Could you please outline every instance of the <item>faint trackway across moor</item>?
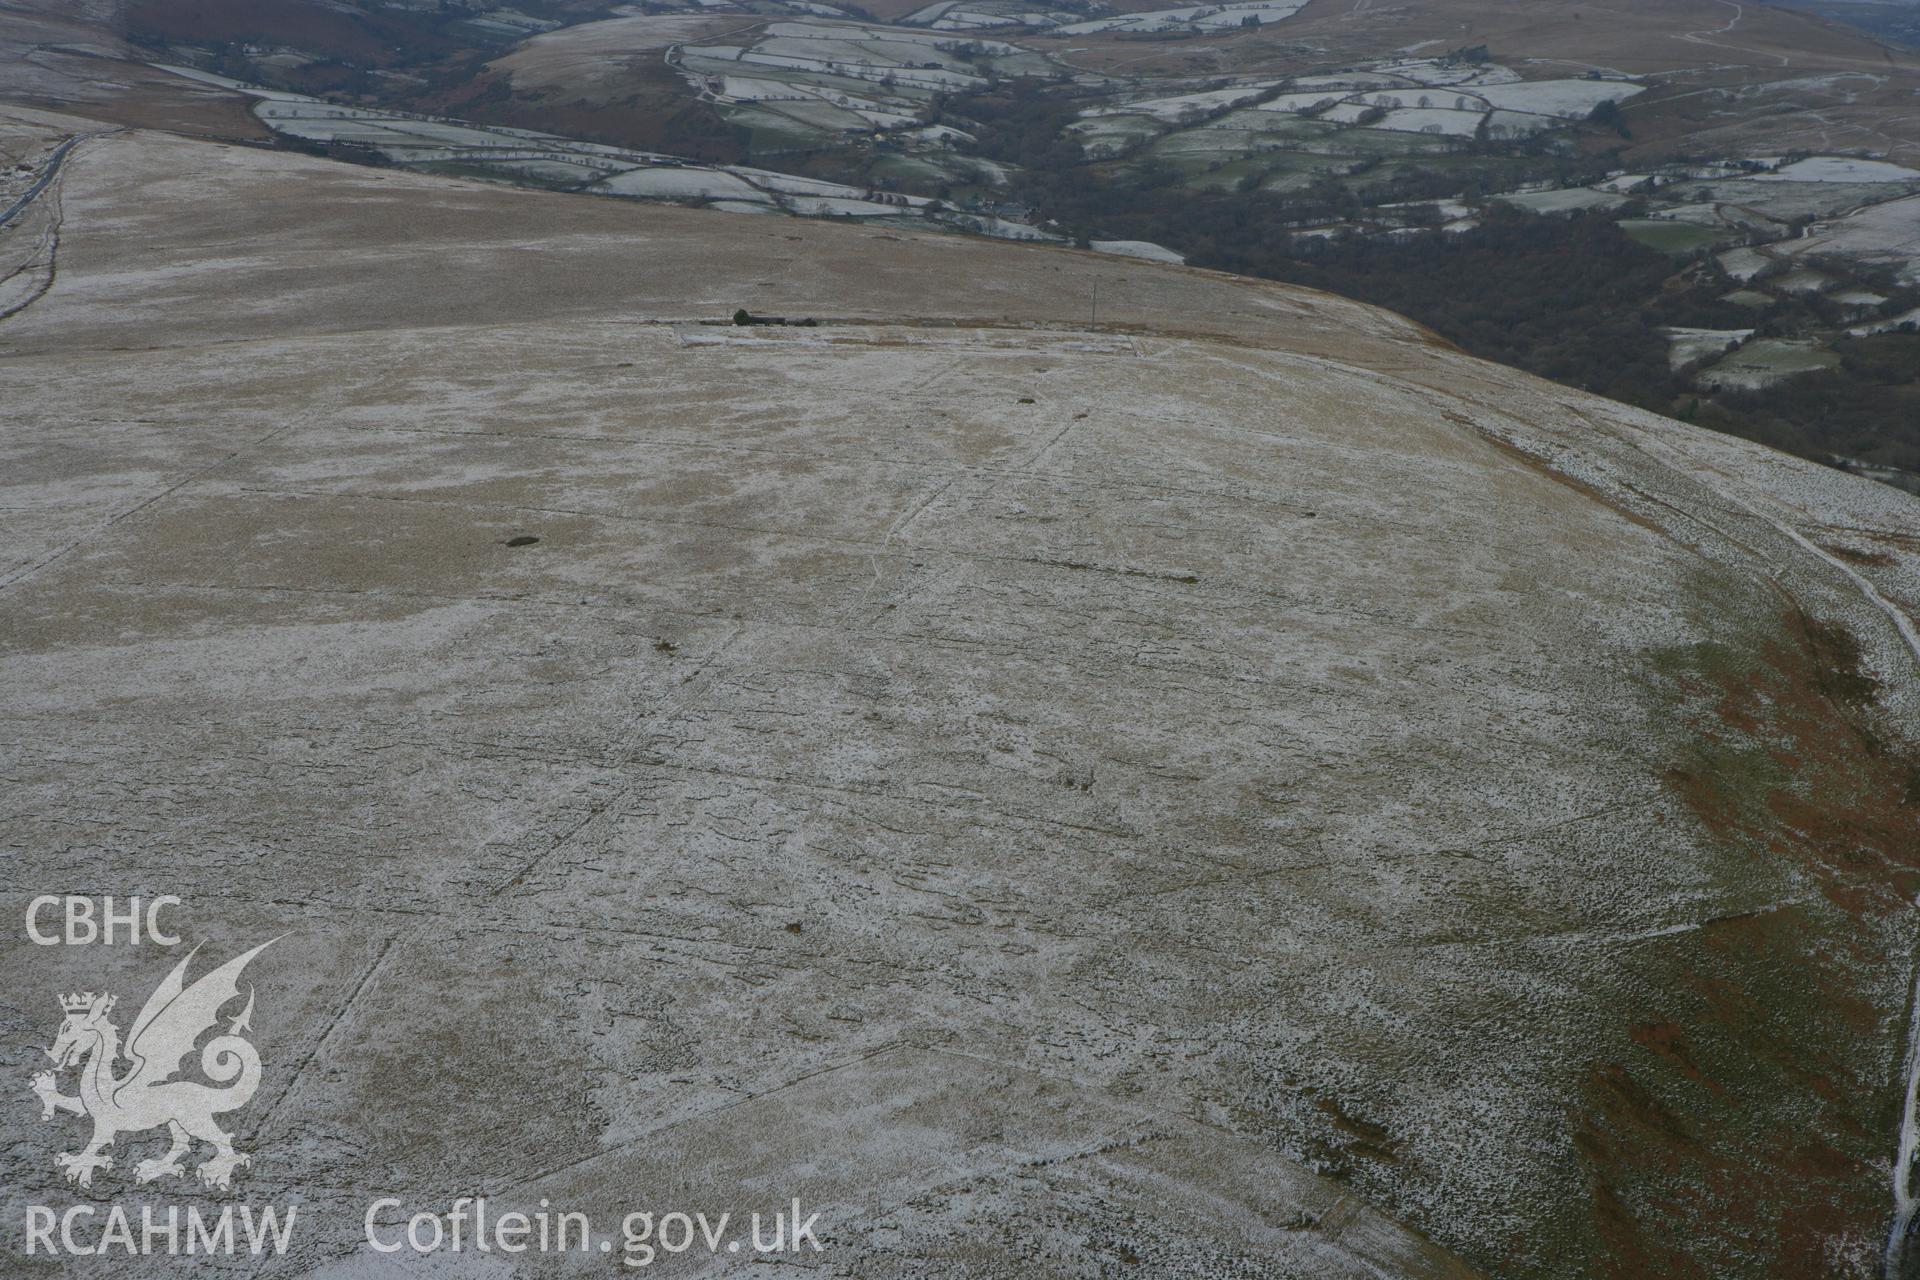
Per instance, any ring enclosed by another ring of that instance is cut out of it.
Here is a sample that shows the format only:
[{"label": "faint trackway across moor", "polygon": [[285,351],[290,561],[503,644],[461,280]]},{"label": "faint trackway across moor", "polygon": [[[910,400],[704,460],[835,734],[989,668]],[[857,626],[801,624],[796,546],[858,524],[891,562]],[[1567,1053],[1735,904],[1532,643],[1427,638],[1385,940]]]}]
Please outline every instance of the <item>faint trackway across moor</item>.
[{"label": "faint trackway across moor", "polygon": [[33,203],[57,177],[64,162],[73,149],[84,140],[102,135],[98,133],[88,133],[74,136],[61,143],[50,156],[44,171],[29,188],[0,215],[0,227],[4,227]]},{"label": "faint trackway across moor", "polygon": [[[51,290],[56,275],[59,244],[60,217],[57,201],[36,249],[20,260],[12,270],[0,275],[0,288],[4,288],[23,274],[29,277],[25,298],[10,304],[0,297],[0,323],[19,314],[36,303]],[[120,131],[116,129],[77,134],[60,143],[49,156],[42,171],[29,188],[0,215],[0,232],[6,231],[10,224],[49,190],[61,173],[64,162],[80,143]]]},{"label": "faint trackway across moor", "polygon": [[1720,0],[1734,11],[1733,17],[1722,27],[1683,33],[1679,38],[1688,42],[1701,45],[1729,49],[1752,55],[1777,57],[1781,67],[1792,65],[1789,56],[1779,54],[1761,55],[1754,50],[1740,46],[1710,39],[1706,37],[1731,33],[1745,17],[1744,7],[1735,0]]}]

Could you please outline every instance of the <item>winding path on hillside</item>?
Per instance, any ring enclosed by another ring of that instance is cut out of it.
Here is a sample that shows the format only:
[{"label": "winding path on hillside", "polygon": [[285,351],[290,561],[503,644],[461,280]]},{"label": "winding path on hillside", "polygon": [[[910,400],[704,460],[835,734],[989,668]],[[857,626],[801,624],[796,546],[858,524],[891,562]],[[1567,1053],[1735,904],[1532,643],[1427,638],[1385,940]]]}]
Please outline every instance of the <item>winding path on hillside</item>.
[{"label": "winding path on hillside", "polygon": [[43,171],[33,184],[0,215],[0,227],[4,227],[25,210],[41,195],[58,175],[64,161],[78,143],[85,139],[100,135],[91,133],[72,136],[63,142],[53,151]]},{"label": "winding path on hillside", "polygon": [[1744,7],[1736,0],[1720,0],[1734,10],[1734,16],[1722,27],[1682,33],[1679,38],[1690,43],[1729,49],[1749,55],[1777,57],[1781,66],[1791,66],[1791,59],[1785,54],[1763,55],[1752,49],[1706,38],[1711,36],[1731,33],[1745,17]]}]

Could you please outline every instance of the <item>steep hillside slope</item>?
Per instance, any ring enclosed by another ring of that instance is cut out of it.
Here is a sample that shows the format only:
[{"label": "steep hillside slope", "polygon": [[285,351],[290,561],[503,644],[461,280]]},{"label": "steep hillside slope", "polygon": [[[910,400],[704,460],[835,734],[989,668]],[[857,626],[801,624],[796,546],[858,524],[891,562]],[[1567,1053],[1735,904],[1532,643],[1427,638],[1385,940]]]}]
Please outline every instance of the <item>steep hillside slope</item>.
[{"label": "steep hillside slope", "polygon": [[[131,131],[81,142],[41,199],[45,287],[0,325],[0,685],[8,913],[39,892],[175,894],[212,955],[286,934],[253,972],[266,1081],[242,1128],[246,1199],[307,1206],[287,1276],[319,1272],[355,1250],[374,1194],[431,1210],[480,1191],[499,1206],[759,1208],[795,1196],[821,1213],[822,1267],[837,1275],[1876,1276],[1893,1212],[1920,884],[1920,505],[1905,495],[1466,358],[1398,317],[1304,290],[1076,253],[505,190]],[[55,989],[151,990],[152,949],[40,950],[8,932],[4,1009],[21,1045],[47,1034]],[[64,1198],[52,1128],[27,1104],[0,1112],[4,1215]],[[20,154],[77,126],[11,110],[0,140]],[[171,1262],[92,1259],[60,1274],[171,1274]],[[820,322],[807,328],[716,325],[739,308]],[[100,1195],[148,1196],[122,1171]]]}]

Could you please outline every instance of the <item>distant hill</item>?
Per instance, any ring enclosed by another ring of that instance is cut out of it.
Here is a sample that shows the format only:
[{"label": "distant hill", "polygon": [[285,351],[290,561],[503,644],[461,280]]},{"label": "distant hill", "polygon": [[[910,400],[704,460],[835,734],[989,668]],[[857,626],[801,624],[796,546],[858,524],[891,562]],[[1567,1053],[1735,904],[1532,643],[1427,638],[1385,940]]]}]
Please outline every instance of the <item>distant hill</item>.
[{"label": "distant hill", "polygon": [[[1561,381],[1920,490],[1920,243],[1910,231],[1920,199],[1920,56],[1889,42],[1884,25],[1911,21],[1913,4],[1862,5],[1858,14],[1816,11],[1714,0],[1628,0],[1612,6],[1448,0],[1392,5],[1240,0],[1214,7],[1052,0],[942,0],[861,7],[795,0],[664,0],[640,9],[587,0],[503,6],[328,0],[91,0],[87,9],[23,0],[0,14],[0,47],[24,101],[217,136],[256,138],[339,158],[560,190],[862,222],[896,232],[929,228],[1090,246],[1139,244],[1158,257],[1333,289],[1406,312],[1467,349]],[[171,84],[147,62],[191,68],[200,85]]]},{"label": "distant hill", "polygon": [[1783,6],[1817,14],[1849,24],[1873,35],[1912,47],[1920,47],[1920,0],[1771,0]]}]

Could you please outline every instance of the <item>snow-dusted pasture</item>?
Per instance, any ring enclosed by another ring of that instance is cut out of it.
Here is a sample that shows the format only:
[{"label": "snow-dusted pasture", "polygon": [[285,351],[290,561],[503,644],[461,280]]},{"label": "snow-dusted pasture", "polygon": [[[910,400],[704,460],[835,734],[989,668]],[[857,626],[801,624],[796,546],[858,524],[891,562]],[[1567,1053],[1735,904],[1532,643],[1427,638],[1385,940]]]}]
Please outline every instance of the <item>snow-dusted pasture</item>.
[{"label": "snow-dusted pasture", "polygon": [[744,33],[751,43],[690,43],[679,50],[676,64],[702,94],[721,102],[761,108],[739,120],[805,137],[915,128],[924,105],[938,93],[975,91],[989,84],[991,75],[1046,75],[1053,66],[1044,57],[1011,43],[940,30],[808,19],[775,20],[758,33]]},{"label": "snow-dusted pasture", "polygon": [[825,140],[839,134],[870,132],[873,128],[907,128],[917,123],[917,112],[931,93],[924,85],[855,77],[789,67],[756,66],[752,75],[738,74],[739,59],[717,59],[688,51],[683,53],[677,66],[713,101],[760,112],[760,119],[778,120],[788,130]]},{"label": "snow-dusted pasture", "polygon": [[1343,87],[1316,91],[1296,91],[1278,94],[1269,101],[1256,104],[1249,109],[1281,113],[1302,113],[1333,106],[1349,96]]},{"label": "snow-dusted pasture", "polygon": [[1190,21],[1195,30],[1222,32],[1280,22],[1290,17],[1304,5],[1298,0],[1253,0],[1249,3],[1229,3],[1212,12],[1204,12]]},{"label": "snow-dusted pasture", "polygon": [[976,142],[976,135],[946,124],[937,124],[922,127],[913,131],[913,136],[920,141],[942,145],[962,144]]},{"label": "snow-dusted pasture", "polygon": [[1088,118],[1112,115],[1145,115],[1157,120],[1173,123],[1191,115],[1208,113],[1250,102],[1273,87],[1273,82],[1168,97],[1140,99],[1088,109],[1081,114]]},{"label": "snow-dusted pasture", "polygon": [[1836,283],[1833,277],[1823,272],[1810,268],[1798,268],[1768,281],[1769,285],[1780,293],[1796,295],[1813,295],[1823,293],[1832,288]]},{"label": "snow-dusted pasture", "polygon": [[1850,183],[1887,183],[1920,182],[1920,170],[1878,160],[1833,156],[1816,156],[1788,164],[1772,172],[1754,176],[1757,181]]},{"label": "snow-dusted pasture", "polygon": [[1474,90],[1495,108],[1512,111],[1570,119],[1583,118],[1602,102],[1621,101],[1643,92],[1644,86],[1624,81],[1582,80],[1547,80],[1488,85]]},{"label": "snow-dusted pasture", "polygon": [[1438,87],[1470,85],[1492,85],[1516,83],[1520,80],[1518,73],[1505,66],[1463,62],[1448,63],[1431,59],[1404,59],[1374,64],[1369,70],[1424,86]]},{"label": "snow-dusted pasture", "polygon": [[1060,243],[1065,238],[1034,226],[997,217],[956,212],[947,217],[952,224],[981,235],[996,239],[1029,242]]},{"label": "snow-dusted pasture", "polygon": [[1754,210],[1777,223],[1808,219],[1832,219],[1910,192],[1920,192],[1920,183],[1879,182],[1875,183],[1812,181],[1767,181],[1755,174],[1720,181],[1675,183],[1662,194],[1681,205],[1707,202],[1731,211]]},{"label": "snow-dusted pasture", "polygon": [[1654,175],[1643,173],[1626,173],[1614,175],[1594,185],[1599,189],[1625,194],[1632,193],[1636,187],[1650,191],[1659,185],[1659,179]]},{"label": "snow-dusted pasture", "polygon": [[[1561,81],[1521,82],[1512,69],[1496,65],[1403,58],[1343,72],[1301,77],[1280,83],[1284,91],[1262,100],[1240,97],[1254,85],[1105,104],[1086,111],[1077,131],[1099,154],[1107,154],[1140,139],[1145,120],[1158,125],[1194,128],[1193,114],[1237,105],[1237,112],[1201,126],[1206,136],[1175,135],[1156,144],[1158,153],[1174,155],[1246,155],[1274,149],[1297,153],[1315,150],[1309,141],[1276,129],[1276,140],[1259,136],[1270,129],[1261,118],[1308,116],[1328,126],[1364,126],[1377,135],[1408,134],[1471,140],[1485,130],[1493,137],[1509,138],[1565,128],[1567,120],[1584,114],[1595,100],[1626,96],[1639,86],[1617,82]],[[1144,122],[1105,128],[1088,128],[1086,120],[1126,117]],[[1191,10],[1179,10],[1177,16],[1191,18]],[[1500,103],[1526,105],[1518,111]]]},{"label": "snow-dusted pasture", "polygon": [[976,76],[975,65],[957,52],[965,49],[997,66],[1029,70],[1045,69],[1045,59],[1017,45],[997,40],[904,28],[815,21],[782,21],[769,24],[753,48],[863,66],[890,66],[903,71],[935,67],[955,73]]},{"label": "snow-dusted pasture", "polygon": [[[874,51],[821,40],[816,41],[772,40],[739,53],[737,60],[743,63],[825,74],[943,92],[978,90],[989,82],[983,75],[937,67],[913,67],[874,56]],[[701,56],[714,57],[709,51],[701,50]]]},{"label": "snow-dusted pasture", "polygon": [[1564,120],[1552,116],[1506,110],[1493,110],[1487,117],[1487,134],[1493,138],[1524,138],[1564,127]]},{"label": "snow-dusted pasture", "polygon": [[[1653,206],[1650,216],[1663,221],[1679,222],[1697,226],[1713,228],[1725,228],[1730,226],[1727,216],[1716,202],[1695,204],[1657,204]],[[1627,190],[1608,184],[1602,184],[1602,189],[1619,191],[1626,195]]]},{"label": "snow-dusted pasture", "polygon": [[1151,11],[1139,14],[1079,21],[1067,24],[1055,29],[1060,34],[1069,35],[1098,34],[1119,31],[1170,31],[1175,25],[1186,22],[1203,11],[1200,6]]},{"label": "snow-dusted pasture", "polygon": [[1751,282],[1763,273],[1776,266],[1776,258],[1756,247],[1739,247],[1720,254],[1717,259],[1719,266],[1730,278],[1743,283]]},{"label": "snow-dusted pasture", "polygon": [[933,26],[962,4],[962,0],[936,0],[936,2],[903,16],[898,20],[901,25],[916,25]]},{"label": "snow-dusted pasture", "polygon": [[799,100],[820,99],[823,95],[822,90],[799,81],[728,74],[720,77],[720,86],[715,95],[719,99],[738,102]]},{"label": "snow-dusted pasture", "polygon": [[770,197],[735,175],[718,170],[687,167],[637,169],[610,177],[594,185],[593,190],[608,194],[668,200],[702,200],[769,201]]},{"label": "snow-dusted pasture", "polygon": [[1829,295],[1831,300],[1836,303],[1859,308],[1872,308],[1880,306],[1888,300],[1886,296],[1866,289],[1852,288],[1837,291]]},{"label": "snow-dusted pasture", "polygon": [[1669,342],[1668,356],[1671,369],[1677,371],[1706,360],[1719,357],[1736,348],[1754,335],[1754,329],[1720,330],[1674,327],[1664,330]]},{"label": "snow-dusted pasture", "polygon": [[1833,367],[1840,358],[1814,339],[1754,338],[1698,374],[1696,380],[1701,386],[1712,389],[1758,391],[1793,377]]},{"label": "snow-dusted pasture", "polygon": [[[1073,21],[1072,15],[1043,5],[1019,3],[1015,0],[1001,0],[997,2],[984,3],[940,4],[919,11],[900,20],[905,25],[924,25],[940,31],[968,31],[1013,26],[1043,29],[1059,26]],[[939,10],[937,16],[925,17],[931,10]]]},{"label": "snow-dusted pasture", "polygon": [[1069,131],[1079,139],[1090,155],[1116,154],[1134,144],[1157,136],[1161,132],[1160,123],[1145,115],[1110,115],[1079,120],[1068,126]]},{"label": "snow-dusted pasture", "polygon": [[473,148],[523,146],[527,135],[460,124],[338,106],[314,100],[304,102],[279,99],[258,103],[254,113],[273,130],[314,141],[358,143],[379,148],[395,158],[403,158],[410,148]]},{"label": "snow-dusted pasture", "polygon": [[865,196],[864,190],[850,185],[744,166],[737,166],[732,171],[752,182],[755,186],[767,190],[787,194],[823,197],[858,198]]},{"label": "snow-dusted pasture", "polygon": [[1876,334],[1905,330],[1910,331],[1920,331],[1920,306],[1905,312],[1849,329],[1850,336],[1864,337]]},{"label": "snow-dusted pasture", "polygon": [[1172,250],[1151,242],[1134,240],[1091,240],[1090,245],[1094,251],[1120,256],[1179,265],[1185,262],[1184,256]]},{"label": "snow-dusted pasture", "polygon": [[1584,188],[1569,188],[1543,191],[1510,193],[1497,196],[1498,200],[1539,214],[1562,214],[1587,209],[1616,207],[1626,202],[1626,198],[1615,193]]},{"label": "snow-dusted pasture", "polygon": [[1346,92],[1379,88],[1405,87],[1413,83],[1403,78],[1381,74],[1376,72],[1357,71],[1335,74],[1303,76],[1294,79],[1293,84],[1297,90],[1334,90]]},{"label": "snow-dusted pasture", "polygon": [[803,216],[826,217],[879,217],[898,216],[907,211],[904,207],[866,200],[840,197],[790,196],[783,203],[795,213]]},{"label": "snow-dusted pasture", "polygon": [[1920,195],[1913,195],[1866,207],[1846,217],[1814,225],[1804,237],[1777,246],[1780,254],[1798,257],[1827,254],[1853,258],[1892,269],[1903,283],[1920,284]]},{"label": "snow-dusted pasture", "polygon": [[525,160],[502,160],[491,162],[489,167],[500,172],[524,178],[536,182],[562,185],[591,183],[605,174],[602,167],[576,161],[549,159],[529,159]]},{"label": "snow-dusted pasture", "polygon": [[245,82],[198,69],[174,64],[156,62],[151,64],[155,69],[196,82],[238,91],[258,100],[309,103],[320,101],[310,96],[252,86]]},{"label": "snow-dusted pasture", "polygon": [[812,39],[849,42],[860,47],[875,45],[907,46],[924,51],[938,51],[944,54],[958,48],[972,48],[993,56],[1019,56],[1028,53],[1021,46],[1003,41],[976,37],[957,37],[913,30],[901,27],[838,22],[778,21],[768,25],[765,30],[766,37],[777,39]]},{"label": "snow-dusted pasture", "polygon": [[1370,113],[1381,109],[1367,102],[1356,100],[1345,100],[1320,113],[1318,118],[1324,121],[1343,124],[1358,124],[1362,118]]},{"label": "snow-dusted pasture", "polygon": [[1113,32],[1154,32],[1224,30],[1283,21],[1304,7],[1307,0],[1246,0],[1240,3],[1188,6],[1153,10],[1071,23],[1055,28],[1059,34],[1091,34]]},{"label": "snow-dusted pasture", "polygon": [[1445,221],[1454,221],[1467,216],[1473,211],[1473,206],[1463,201],[1444,200],[1440,201],[1414,201],[1379,206],[1380,212],[1396,214],[1416,210],[1431,211]]},{"label": "snow-dusted pasture", "polygon": [[1469,138],[1474,136],[1485,117],[1485,112],[1440,109],[1407,108],[1388,111],[1384,118],[1369,127],[1400,132],[1427,133]]},{"label": "snow-dusted pasture", "polygon": [[[593,194],[681,202],[704,202],[727,211],[783,212],[816,217],[894,217],[916,213],[932,203],[927,197],[874,193],[857,187],[744,166],[723,168],[674,162],[670,158],[601,144],[581,143],[519,129],[499,129],[354,109],[277,93],[260,101],[257,111],[273,127],[304,137],[365,142],[399,163],[485,169],[509,179],[576,185]],[[993,219],[980,226],[981,232],[1005,238],[1046,238],[1041,232]],[[972,230],[971,222],[949,215],[945,224]]]}]

